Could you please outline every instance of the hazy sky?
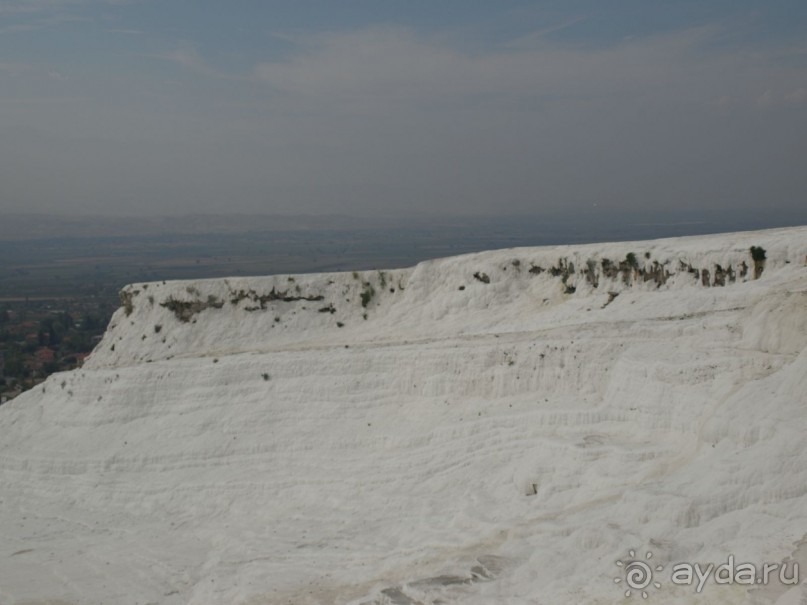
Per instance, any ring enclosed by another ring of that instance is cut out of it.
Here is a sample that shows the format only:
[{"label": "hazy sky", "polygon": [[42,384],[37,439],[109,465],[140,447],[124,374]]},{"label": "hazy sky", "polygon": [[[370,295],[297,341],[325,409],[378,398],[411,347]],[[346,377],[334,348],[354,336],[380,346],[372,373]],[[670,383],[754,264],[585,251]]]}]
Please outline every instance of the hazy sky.
[{"label": "hazy sky", "polygon": [[711,208],[733,212],[762,207],[799,208],[807,202],[807,3],[803,0],[548,1],[486,0],[0,0],[0,211],[127,214],[158,214],[191,212],[405,214],[422,212],[473,213],[576,213],[589,208]]}]

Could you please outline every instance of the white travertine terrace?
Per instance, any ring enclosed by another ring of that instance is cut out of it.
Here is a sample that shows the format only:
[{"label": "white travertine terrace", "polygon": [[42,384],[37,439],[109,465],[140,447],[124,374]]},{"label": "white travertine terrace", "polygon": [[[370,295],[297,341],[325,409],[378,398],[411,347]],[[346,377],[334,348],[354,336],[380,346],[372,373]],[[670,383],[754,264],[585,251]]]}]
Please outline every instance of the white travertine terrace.
[{"label": "white travertine terrace", "polygon": [[[129,285],[101,343],[82,369],[58,375],[0,408],[0,599],[2,605],[87,604],[456,604],[626,603],[616,561],[632,549],[668,566],[681,561],[723,563],[729,555],[758,564],[798,559],[807,574],[807,227],[649,241],[501,250],[424,262],[411,269]],[[807,598],[807,587],[707,584],[700,595],[658,573],[662,587],[648,587],[653,603],[798,603]],[[752,260],[751,246],[765,250],[765,262]]]}]

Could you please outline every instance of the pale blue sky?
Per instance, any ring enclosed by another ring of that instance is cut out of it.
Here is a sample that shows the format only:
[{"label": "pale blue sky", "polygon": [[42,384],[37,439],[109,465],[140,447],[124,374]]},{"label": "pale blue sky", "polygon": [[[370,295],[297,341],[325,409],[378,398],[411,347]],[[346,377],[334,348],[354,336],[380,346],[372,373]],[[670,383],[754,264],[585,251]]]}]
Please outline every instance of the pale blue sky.
[{"label": "pale blue sky", "polygon": [[797,208],[807,205],[807,9],[805,1],[503,1],[372,1],[0,0],[0,211],[145,214],[198,212],[327,213],[406,215],[421,213],[575,213],[594,206],[619,210],[674,207],[698,209]]}]

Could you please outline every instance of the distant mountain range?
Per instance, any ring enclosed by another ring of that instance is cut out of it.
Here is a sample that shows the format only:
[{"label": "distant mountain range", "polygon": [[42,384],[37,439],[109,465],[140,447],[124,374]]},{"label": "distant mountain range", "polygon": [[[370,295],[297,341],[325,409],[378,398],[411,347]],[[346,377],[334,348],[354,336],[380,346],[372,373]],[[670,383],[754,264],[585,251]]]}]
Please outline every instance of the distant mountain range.
[{"label": "distant mountain range", "polygon": [[189,235],[261,232],[354,231],[373,229],[456,230],[503,229],[509,232],[542,231],[552,233],[552,238],[542,238],[542,242],[551,243],[625,240],[749,230],[807,224],[807,206],[801,210],[780,210],[773,207],[762,207],[755,212],[744,211],[728,214],[724,211],[663,209],[619,210],[594,205],[584,212],[548,213],[537,208],[534,215],[446,215],[442,214],[387,217],[335,214],[308,215],[304,214],[195,214],[160,216],[125,216],[0,213],[0,241],[10,241],[65,238],[136,237],[176,234]]},{"label": "distant mountain range", "polygon": [[62,215],[9,214],[0,216],[0,239],[7,240],[35,239],[61,237],[98,237],[139,236],[175,234],[234,233],[254,231],[299,231],[303,230],[371,228],[384,224],[384,221],[338,215],[217,215],[195,214],[176,216],[132,217]]}]

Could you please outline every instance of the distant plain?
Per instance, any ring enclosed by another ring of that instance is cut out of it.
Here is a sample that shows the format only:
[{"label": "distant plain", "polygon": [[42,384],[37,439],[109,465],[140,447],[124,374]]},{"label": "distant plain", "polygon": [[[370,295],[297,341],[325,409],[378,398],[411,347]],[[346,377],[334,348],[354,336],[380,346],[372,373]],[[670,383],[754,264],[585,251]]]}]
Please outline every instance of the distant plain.
[{"label": "distant plain", "polygon": [[548,216],[501,216],[427,217],[408,220],[359,218],[344,216],[291,216],[201,215],[149,218],[12,215],[0,216],[0,302],[87,297],[114,301],[120,288],[132,282],[236,276],[399,268],[410,266],[424,260],[473,252],[514,247],[648,239],[798,225],[807,223],[807,211],[783,213],[769,211],[731,216],[706,210],[695,216],[677,216],[675,212],[636,214],[606,213],[593,207],[590,213],[573,218]]}]

